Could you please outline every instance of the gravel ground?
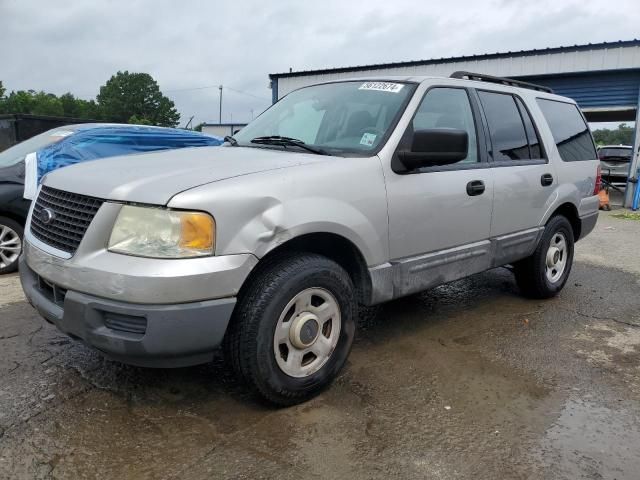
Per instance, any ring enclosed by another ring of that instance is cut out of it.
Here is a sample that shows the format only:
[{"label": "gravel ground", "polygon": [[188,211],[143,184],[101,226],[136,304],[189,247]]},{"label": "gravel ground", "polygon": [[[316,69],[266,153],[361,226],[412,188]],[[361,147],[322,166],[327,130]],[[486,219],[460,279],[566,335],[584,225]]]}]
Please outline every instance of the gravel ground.
[{"label": "gravel ground", "polygon": [[362,321],[348,366],[331,388],[309,403],[280,411],[264,406],[246,393],[220,361],[200,367],[171,370],[154,370],[130,367],[106,360],[41,320],[24,300],[16,275],[0,277],[0,478],[249,478],[421,478],[446,479],[469,478],[637,479],[640,471],[640,307],[638,296],[640,223],[602,215],[594,233],[577,245],[576,260],[568,285],[558,298],[541,302],[520,298],[509,270],[497,269],[383,306],[374,317]]}]

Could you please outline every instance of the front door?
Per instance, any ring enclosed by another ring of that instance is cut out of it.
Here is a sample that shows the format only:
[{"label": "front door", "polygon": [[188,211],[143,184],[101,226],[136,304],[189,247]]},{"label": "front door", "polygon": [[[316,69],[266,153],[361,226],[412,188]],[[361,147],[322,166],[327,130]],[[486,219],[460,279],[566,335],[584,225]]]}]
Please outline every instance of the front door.
[{"label": "front door", "polygon": [[387,179],[390,251],[394,270],[394,296],[400,296],[487,269],[491,262],[491,250],[489,241],[494,189],[492,174],[483,151],[484,144],[476,120],[478,110],[466,88],[433,87],[426,92],[409,128],[414,131],[425,129],[462,129],[468,133],[469,145],[467,157],[456,164],[437,167],[429,167],[406,173],[391,172]]}]

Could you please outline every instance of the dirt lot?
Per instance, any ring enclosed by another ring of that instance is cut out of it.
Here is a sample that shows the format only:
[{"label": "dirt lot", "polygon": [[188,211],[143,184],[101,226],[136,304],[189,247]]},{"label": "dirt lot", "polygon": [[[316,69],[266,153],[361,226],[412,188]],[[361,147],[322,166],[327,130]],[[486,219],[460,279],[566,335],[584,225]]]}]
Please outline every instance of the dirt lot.
[{"label": "dirt lot", "polygon": [[640,255],[638,248],[640,222],[615,218],[603,214],[593,235],[577,245],[577,260],[568,285],[558,298],[544,302],[524,300],[518,294],[509,271],[501,268],[384,306],[375,318],[363,321],[349,363],[337,382],[316,400],[284,411],[267,408],[246,394],[221,363],[179,370],[151,370],[124,366],[104,359],[45,324],[24,300],[16,276],[0,277],[0,478],[353,478],[540,478],[637,479],[640,471]]}]

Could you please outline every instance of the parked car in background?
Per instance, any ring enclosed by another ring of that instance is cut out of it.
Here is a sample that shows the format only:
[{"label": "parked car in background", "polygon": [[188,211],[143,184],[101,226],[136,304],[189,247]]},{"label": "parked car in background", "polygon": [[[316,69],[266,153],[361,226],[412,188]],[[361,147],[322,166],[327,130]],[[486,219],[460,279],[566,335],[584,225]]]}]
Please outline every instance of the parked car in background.
[{"label": "parked car in background", "polygon": [[[52,171],[67,165],[119,155],[189,147],[216,146],[223,144],[221,139],[192,131],[159,127],[116,124],[97,124],[93,123],[66,126],[53,129],[24,141],[0,153],[0,274],[11,272],[17,268],[19,255],[22,248],[23,229],[32,199],[43,176]],[[82,183],[82,178],[77,178],[78,184]]]},{"label": "parked car in background", "polygon": [[628,177],[633,147],[632,146],[622,145],[607,145],[598,147],[597,152],[601,167],[602,177],[609,182],[626,182]]},{"label": "parked car in background", "polygon": [[456,78],[402,77],[337,81],[300,88],[284,97],[220,147],[142,154],[132,169],[128,157],[77,165],[52,173],[45,179],[30,214],[20,268],[21,282],[28,300],[49,323],[116,360],[140,366],[176,367],[209,362],[220,344],[232,368],[257,394],[278,405],[290,405],[309,399],[327,386],[343,367],[351,350],[360,305],[374,305],[510,263],[523,295],[540,299],[557,295],[568,280],[574,254],[574,243],[592,231],[598,218],[600,170],[592,135],[575,101],[554,94],[546,88],[515,81],[459,72]]}]

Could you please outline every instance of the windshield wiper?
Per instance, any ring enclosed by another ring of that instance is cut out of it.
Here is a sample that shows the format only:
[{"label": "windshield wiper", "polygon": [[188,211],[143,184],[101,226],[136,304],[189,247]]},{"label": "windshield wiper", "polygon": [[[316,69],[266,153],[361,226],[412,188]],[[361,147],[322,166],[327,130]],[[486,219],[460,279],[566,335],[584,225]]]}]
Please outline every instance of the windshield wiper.
[{"label": "windshield wiper", "polygon": [[264,136],[253,138],[250,143],[272,145],[280,145],[285,147],[290,146],[295,146],[315,154],[322,155],[330,155],[329,153],[322,149],[307,145],[304,141],[290,137],[274,135],[275,136]]},{"label": "windshield wiper", "polygon": [[227,142],[232,146],[237,146],[239,145],[236,139],[231,136],[225,136],[223,140],[226,142]]}]

